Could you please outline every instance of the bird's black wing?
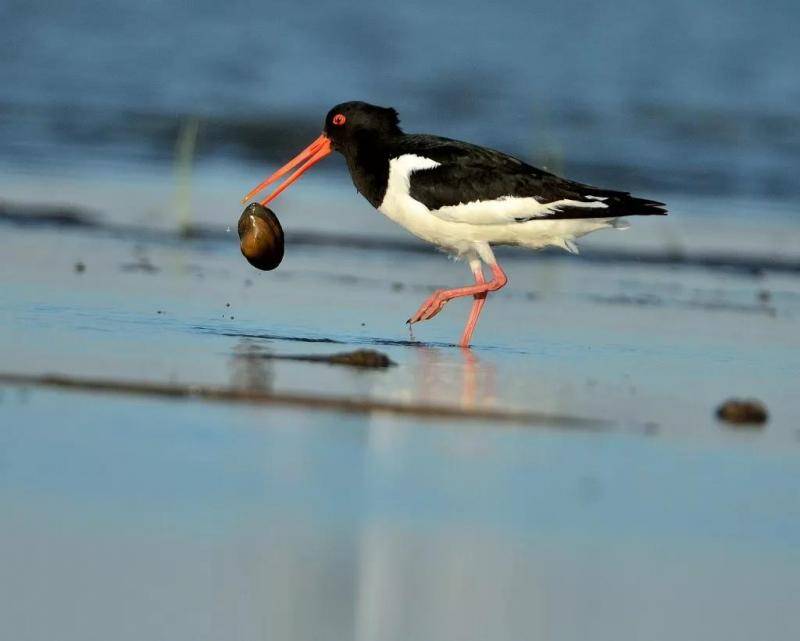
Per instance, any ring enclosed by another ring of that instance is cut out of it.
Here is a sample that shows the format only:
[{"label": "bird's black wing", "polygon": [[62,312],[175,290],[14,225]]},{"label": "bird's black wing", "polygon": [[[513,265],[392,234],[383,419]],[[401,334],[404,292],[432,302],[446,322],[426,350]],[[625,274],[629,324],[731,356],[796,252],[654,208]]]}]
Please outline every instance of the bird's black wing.
[{"label": "bird's black wing", "polygon": [[[534,219],[602,218],[635,215],[663,215],[667,213],[663,203],[634,197],[625,192],[602,189],[561,178],[501,152],[458,141],[428,135],[408,135],[398,153],[413,153],[440,163],[437,167],[415,171],[410,175],[410,195],[435,213],[445,207],[453,207],[470,203],[514,199],[534,199],[540,206],[532,206],[528,216],[517,207],[495,206],[493,214],[489,209],[477,220],[474,215],[477,209],[469,214],[468,222],[489,224],[501,222],[523,222]],[[448,211],[446,216],[451,219],[458,212]]]}]

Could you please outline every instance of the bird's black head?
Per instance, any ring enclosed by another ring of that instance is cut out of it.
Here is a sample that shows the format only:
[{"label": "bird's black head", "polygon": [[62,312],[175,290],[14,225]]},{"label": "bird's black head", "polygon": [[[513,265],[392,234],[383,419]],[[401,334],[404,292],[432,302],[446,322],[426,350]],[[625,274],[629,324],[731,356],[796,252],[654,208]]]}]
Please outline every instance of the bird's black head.
[{"label": "bird's black head", "polygon": [[358,101],[352,101],[339,104],[332,108],[326,115],[323,132],[330,139],[333,147],[337,151],[344,152],[349,148],[371,139],[378,140],[395,136],[402,133],[398,124],[399,118],[396,109],[377,106]]},{"label": "bird's black head", "polygon": [[356,156],[362,151],[361,156],[375,155],[375,150],[381,149],[383,143],[403,133],[398,125],[399,119],[395,109],[381,107],[362,102],[355,101],[338,104],[326,116],[323,133],[293,159],[275,172],[252,190],[241,200],[244,203],[284,176],[290,174],[261,204],[265,206],[275,198],[312,166],[336,150],[345,156],[349,166],[353,163]]}]

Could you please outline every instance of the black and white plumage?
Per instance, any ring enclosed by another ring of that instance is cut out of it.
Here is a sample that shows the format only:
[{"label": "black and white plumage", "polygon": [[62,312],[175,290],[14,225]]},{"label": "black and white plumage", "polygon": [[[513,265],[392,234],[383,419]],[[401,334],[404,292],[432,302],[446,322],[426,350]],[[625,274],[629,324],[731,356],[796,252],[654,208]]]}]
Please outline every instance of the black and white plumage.
[{"label": "black and white plumage", "polygon": [[[302,153],[251,192],[248,198],[296,167],[296,172],[263,202],[268,203],[312,165],[334,150],[344,155],[355,187],[377,210],[418,237],[468,261],[476,280],[476,285],[434,293],[408,322],[426,320],[437,314],[446,302],[458,296],[473,296],[476,300],[460,344],[468,345],[487,293],[503,286],[507,280],[491,249],[492,245],[515,245],[537,249],[552,245],[577,253],[575,239],[599,229],[628,227],[620,218],[635,215],[666,215],[664,203],[635,197],[624,191],[604,189],[561,178],[504,153],[468,143],[430,135],[403,133],[396,110],[358,102],[345,102],[334,107],[326,116],[323,134]],[[485,283],[481,265],[490,267],[494,279]]]},{"label": "black and white plumage", "polygon": [[[399,127],[396,110],[351,101],[334,107],[326,119],[325,133],[332,140],[333,148],[345,156],[356,188],[378,210],[416,235],[457,255],[487,254],[484,243],[528,246],[536,249],[550,244],[575,251],[574,240],[587,233],[607,227],[622,226],[616,219],[632,215],[666,215],[663,203],[634,197],[625,192],[599,188],[564,179],[501,152],[467,143],[431,135],[405,134]],[[345,125],[337,126],[332,121],[336,113],[345,115]]]}]

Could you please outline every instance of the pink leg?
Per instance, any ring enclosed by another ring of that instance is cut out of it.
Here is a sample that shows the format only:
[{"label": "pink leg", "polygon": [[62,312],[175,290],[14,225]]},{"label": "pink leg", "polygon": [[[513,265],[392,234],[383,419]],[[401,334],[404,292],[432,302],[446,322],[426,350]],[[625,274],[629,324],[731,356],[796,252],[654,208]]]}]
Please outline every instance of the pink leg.
[{"label": "pink leg", "polygon": [[439,313],[448,301],[458,297],[471,296],[476,297],[462,340],[462,346],[465,339],[468,341],[477,322],[478,317],[485,301],[477,299],[477,295],[486,294],[490,291],[495,291],[503,287],[507,282],[507,276],[498,264],[494,262],[491,266],[493,277],[490,282],[482,282],[483,276],[479,282],[477,275],[475,285],[447,290],[438,290],[430,296],[407,322],[412,323],[430,319]]},{"label": "pink leg", "polygon": [[[477,324],[479,317],[486,300],[487,292],[484,292],[474,295],[474,301],[459,344],[462,347],[468,347],[473,333]],[[485,282],[480,263],[478,263],[473,271],[477,285]]]}]

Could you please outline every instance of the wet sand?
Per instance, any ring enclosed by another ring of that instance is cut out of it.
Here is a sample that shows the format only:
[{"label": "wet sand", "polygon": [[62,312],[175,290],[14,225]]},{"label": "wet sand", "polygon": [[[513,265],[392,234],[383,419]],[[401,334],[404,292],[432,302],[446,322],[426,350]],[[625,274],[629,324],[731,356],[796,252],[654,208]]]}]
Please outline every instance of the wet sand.
[{"label": "wet sand", "polygon": [[[635,235],[628,249],[585,247],[585,256],[505,250],[502,254],[512,284],[492,297],[469,352],[454,347],[469,306],[465,301],[453,301],[437,318],[409,329],[404,320],[431,290],[463,281],[465,267],[407,238],[381,245],[380,237],[358,244],[349,233],[287,234],[287,257],[275,272],[258,272],[241,259],[235,232],[217,228],[191,234],[88,218],[60,209],[27,212],[24,207],[0,220],[6,330],[2,335],[5,374],[66,376],[224,387],[250,369],[268,372],[270,391],[369,397],[376,400],[538,412],[620,423],[658,424],[668,433],[697,434],[700,425],[716,430],[715,406],[732,395],[757,396],[767,404],[772,416],[770,437],[794,441],[793,423],[798,417],[793,376],[800,368],[794,335],[800,304],[800,282],[792,256],[777,258],[765,249],[704,260],[707,254],[638,248]],[[378,349],[400,366],[382,373],[346,372],[297,358],[306,355],[313,359],[356,348]]]},{"label": "wet sand", "polygon": [[[751,266],[647,258],[671,253],[632,237],[628,260],[612,246],[586,242],[586,258],[504,252],[510,287],[491,297],[469,352],[454,346],[468,310],[467,302],[452,302],[438,317],[409,331],[404,321],[432,288],[461,282],[468,270],[438,254],[399,246],[337,241],[334,232],[293,244],[289,230],[285,262],[273,273],[256,272],[241,258],[235,231],[183,234],[101,216],[100,226],[0,223],[0,354],[0,507],[7,518],[0,534],[0,564],[13,579],[2,582],[0,603],[22,602],[23,607],[1,609],[9,629],[69,639],[164,637],[178,639],[275,638],[526,638],[560,632],[559,639],[788,638],[799,623],[794,602],[800,587],[800,409],[798,405],[800,283],[789,256],[771,264],[769,251],[730,252]],[[732,428],[715,418],[716,407],[730,396],[757,397],[770,409],[766,426]],[[315,358],[363,348],[384,352],[397,366],[371,370],[316,362]],[[32,604],[45,604],[49,617],[32,617]],[[746,622],[729,617],[746,610]]]}]

